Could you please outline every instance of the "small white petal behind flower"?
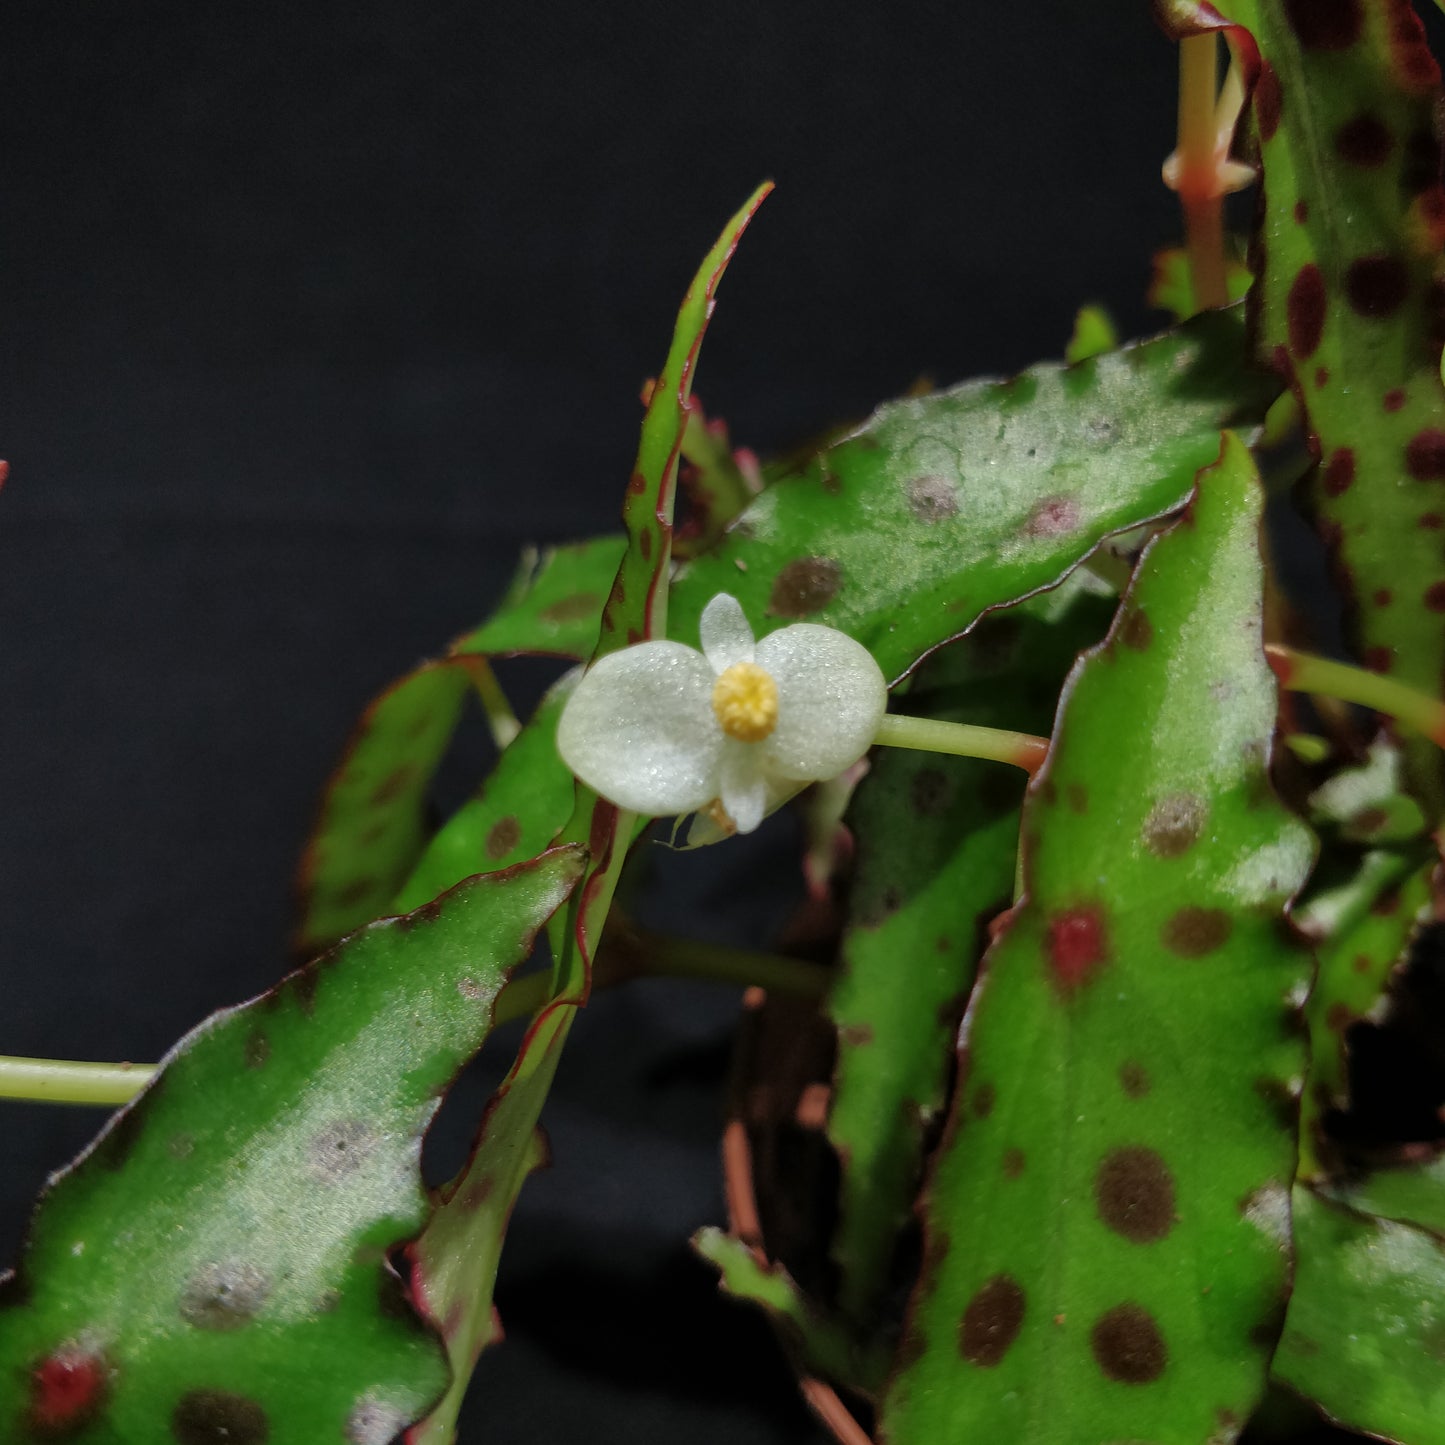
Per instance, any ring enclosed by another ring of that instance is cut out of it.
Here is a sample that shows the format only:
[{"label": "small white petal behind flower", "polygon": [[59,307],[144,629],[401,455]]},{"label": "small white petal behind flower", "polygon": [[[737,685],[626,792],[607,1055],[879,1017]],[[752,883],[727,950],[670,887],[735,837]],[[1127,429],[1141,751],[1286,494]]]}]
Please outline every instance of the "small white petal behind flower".
[{"label": "small white petal behind flower", "polygon": [[709,602],[700,619],[701,653],[672,641],[647,642],[605,656],[585,675],[564,710],[558,729],[558,750],[573,772],[601,795],[632,811],[658,816],[691,812],[719,799],[740,833],[755,829],[768,809],[805,782],[833,777],[855,763],[869,748],[886,707],[886,684],[868,649],[835,629],[807,623],[786,627],[757,642],[738,602],[722,593]]}]

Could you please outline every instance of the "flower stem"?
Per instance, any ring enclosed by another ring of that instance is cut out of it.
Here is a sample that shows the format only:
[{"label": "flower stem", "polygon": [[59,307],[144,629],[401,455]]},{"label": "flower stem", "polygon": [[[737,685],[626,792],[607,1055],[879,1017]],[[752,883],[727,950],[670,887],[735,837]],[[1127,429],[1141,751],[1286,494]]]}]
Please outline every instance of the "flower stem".
[{"label": "flower stem", "polygon": [[1042,764],[1048,747],[1048,739],[1029,734],[933,719],[886,714],[874,738],[875,745],[897,747],[998,761],[1018,767],[1031,774]]},{"label": "flower stem", "polygon": [[1223,206],[1218,182],[1216,148],[1217,54],[1218,42],[1214,32],[1185,37],[1180,43],[1180,80],[1178,122],[1179,195],[1185,222],[1188,253],[1197,309],[1201,310],[1228,304],[1227,275],[1223,241]]},{"label": "flower stem", "polygon": [[[736,986],[758,985],[772,992],[818,998],[826,988],[830,971],[823,965],[779,955],[751,952],[627,927],[607,934],[594,964],[594,988],[613,987],[639,977],[672,977],[698,979]],[[157,1065],[91,1062],[0,1056],[0,1098],[78,1105],[119,1106],[132,1098],[155,1076]],[[496,999],[493,1027],[534,1015],[553,996],[550,972],[543,970],[512,979]]]},{"label": "flower stem", "polygon": [[503,691],[487,658],[479,654],[466,654],[462,660],[483,708],[494,742],[499,750],[504,750],[514,740],[521,730],[521,725]]},{"label": "flower stem", "polygon": [[1270,644],[1264,651],[1282,687],[1288,690],[1310,693],[1368,707],[1397,719],[1439,746],[1445,747],[1445,704],[1400,682],[1354,666]]}]

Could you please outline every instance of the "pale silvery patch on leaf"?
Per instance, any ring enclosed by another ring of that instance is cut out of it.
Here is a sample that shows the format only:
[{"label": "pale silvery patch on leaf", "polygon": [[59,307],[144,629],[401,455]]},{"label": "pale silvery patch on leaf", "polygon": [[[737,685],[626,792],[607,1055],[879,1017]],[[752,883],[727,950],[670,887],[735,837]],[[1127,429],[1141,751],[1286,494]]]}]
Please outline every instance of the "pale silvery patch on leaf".
[{"label": "pale silvery patch on leaf", "polygon": [[739,833],[755,830],[773,799],[792,793],[802,783],[834,777],[856,762],[868,749],[886,707],[886,684],[877,663],[862,645],[835,629],[806,622],[785,627],[756,642],[739,603],[721,593],[709,601],[700,618],[701,652],[671,640],[645,642],[604,656],[584,676],[564,708],[558,729],[558,748],[565,762],[584,783],[624,809],[652,816],[681,815],[719,801]]}]

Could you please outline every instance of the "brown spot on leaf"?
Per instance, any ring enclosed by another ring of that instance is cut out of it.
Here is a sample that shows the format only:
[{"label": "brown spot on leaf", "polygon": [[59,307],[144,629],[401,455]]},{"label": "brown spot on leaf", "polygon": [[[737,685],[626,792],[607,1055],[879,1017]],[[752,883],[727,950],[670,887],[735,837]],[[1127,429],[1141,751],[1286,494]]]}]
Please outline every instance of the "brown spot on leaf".
[{"label": "brown spot on leaf", "polygon": [[1437,582],[1430,585],[1423,594],[1423,601],[1427,609],[1437,612],[1445,612],[1445,582]]},{"label": "brown spot on leaf", "polygon": [[1342,1002],[1336,1001],[1327,1008],[1325,1021],[1327,1026],[1330,1030],[1338,1033],[1344,1031],[1351,1023],[1355,1016],[1350,1008]]},{"label": "brown spot on leaf", "polygon": [[1388,7],[1391,53],[1396,75],[1405,90],[1417,93],[1429,92],[1440,84],[1440,71],[1430,50],[1421,20],[1406,0],[1397,0]]},{"label": "brown spot on leaf", "polygon": [[1391,605],[1393,598],[1392,590],[1386,588],[1378,588],[1372,595],[1372,600],[1375,606],[1382,608]]},{"label": "brown spot on leaf", "polygon": [[28,1421],[35,1434],[45,1438],[64,1438],[78,1432],[95,1419],[104,1401],[109,1385],[109,1370],[102,1356],[96,1353],[69,1346],[60,1348],[42,1360],[30,1373]]},{"label": "brown spot on leaf", "polygon": [[269,1422],[265,1412],[257,1402],[244,1396],[217,1389],[196,1389],[184,1395],[173,1410],[170,1423],[171,1435],[181,1445],[264,1445],[270,1438]]},{"label": "brown spot on leaf", "polygon": [[484,846],[488,857],[495,861],[504,857],[516,848],[522,836],[522,829],[518,817],[509,814],[501,818],[489,829]]},{"label": "brown spot on leaf", "polygon": [[917,519],[927,524],[933,524],[955,516],[960,508],[956,487],[945,476],[927,475],[912,479],[907,485],[906,492],[909,509]]},{"label": "brown spot on leaf", "polygon": [[1347,268],[1345,278],[1345,294],[1350,305],[1357,314],[1370,319],[1387,319],[1400,309],[1409,293],[1409,273],[1403,262],[1397,257],[1384,254],[1374,254],[1353,260]]},{"label": "brown spot on leaf", "polygon": [[1365,649],[1362,659],[1364,665],[1367,669],[1382,674],[1390,673],[1393,666],[1393,649],[1387,646],[1376,646]]},{"label": "brown spot on leaf", "polygon": [[1035,505],[1024,524],[1024,534],[1033,537],[1049,537],[1077,531],[1083,518],[1078,502],[1072,496],[1055,496],[1043,499]]},{"label": "brown spot on leaf", "polygon": [[403,794],[417,779],[417,768],[412,764],[404,764],[393,771],[381,782],[371,795],[371,803],[378,807],[387,805]]},{"label": "brown spot on leaf", "polygon": [[1131,1098],[1138,1098],[1146,1096],[1152,1087],[1150,1077],[1146,1068],[1137,1060],[1129,1060],[1121,1065],[1119,1071],[1120,1084],[1124,1092]]},{"label": "brown spot on leaf", "polygon": [[774,615],[791,618],[804,618],[824,608],[838,593],[842,579],[841,567],[837,561],[829,557],[809,556],[790,561],[779,573],[771,589],[769,611]]},{"label": "brown spot on leaf", "polygon": [[1360,39],[1363,23],[1361,0],[1285,0],[1284,10],[1289,24],[1303,48],[1309,50],[1339,51],[1351,47]]},{"label": "brown spot on leaf", "polygon": [[1161,932],[1161,941],[1165,947],[1178,956],[1192,959],[1202,957],[1218,949],[1229,937],[1232,930],[1232,917],[1223,909],[1186,905],[1177,910],[1166,922]]},{"label": "brown spot on leaf", "polygon": [[313,1177],[326,1184],[335,1184],[354,1175],[374,1152],[380,1141],[380,1136],[366,1120],[340,1120],[313,1135],[308,1147],[308,1159]]},{"label": "brown spot on leaf", "polygon": [[1354,450],[1348,447],[1341,447],[1333,453],[1321,474],[1321,485],[1327,496],[1336,497],[1348,490],[1355,480],[1356,468],[1356,460]]},{"label": "brown spot on leaf", "polygon": [[1406,392],[1400,388],[1393,388],[1385,393],[1382,402],[1383,410],[1388,413],[1395,413],[1402,409],[1407,399]]},{"label": "brown spot on leaf", "polygon": [[1323,390],[1328,383],[1330,378],[1330,374],[1328,368],[1321,366],[1316,368],[1314,375],[1314,384],[1317,389]]},{"label": "brown spot on leaf", "polygon": [[1417,526],[1425,530],[1440,530],[1445,527],[1445,516],[1439,513],[1430,512],[1420,515]]},{"label": "brown spot on leaf", "polygon": [[1140,651],[1146,650],[1151,645],[1153,637],[1153,628],[1148,616],[1142,609],[1132,607],[1121,628],[1120,638],[1124,645],[1133,650]]},{"label": "brown spot on leaf", "polygon": [[1066,993],[1071,992],[1081,985],[1106,961],[1108,950],[1105,926],[1102,912],[1096,905],[1066,910],[1054,916],[1048,925],[1046,941],[1048,960],[1056,985]]},{"label": "brown spot on leaf", "polygon": [[1091,1346],[1096,1361],[1105,1376],[1118,1382],[1133,1385],[1149,1383],[1164,1373],[1168,1358],[1167,1348],[1153,1316],[1139,1304],[1123,1303],[1110,1310],[1098,1319],[1091,1332]]},{"label": "brown spot on leaf", "polygon": [[554,601],[540,611],[539,616],[543,622],[561,624],[589,619],[598,614],[602,606],[602,600],[596,593],[580,592]]},{"label": "brown spot on leaf", "polygon": [[1295,202],[1293,209],[1294,220],[1297,224],[1302,225],[1307,223],[1309,215],[1309,209],[1308,204],[1304,199],[1300,199]]},{"label": "brown spot on leaf", "polygon": [[1393,147],[1393,138],[1391,132],[1378,116],[1370,112],[1362,112],[1344,123],[1335,131],[1334,144],[1337,155],[1349,164],[1364,168],[1377,168],[1388,158]]},{"label": "brown spot on leaf", "polygon": [[1179,793],[1165,796],[1156,801],[1143,824],[1142,834],[1145,845],[1156,857],[1175,858],[1187,852],[1201,837],[1207,813],[1207,804],[1195,794]]},{"label": "brown spot on leaf", "polygon": [[1307,358],[1318,348],[1322,335],[1326,312],[1327,297],[1323,276],[1318,266],[1308,262],[1297,274],[1289,290],[1287,301],[1287,327],[1291,349],[1298,358]]},{"label": "brown spot on leaf", "polygon": [[1445,431],[1434,428],[1425,428],[1410,439],[1405,448],[1405,458],[1406,468],[1411,477],[1423,481],[1431,481],[1445,478]]},{"label": "brown spot on leaf", "polygon": [[1088,791],[1084,784],[1070,783],[1065,787],[1065,794],[1067,805],[1072,812],[1082,815],[1088,811]]},{"label": "brown spot on leaf", "polygon": [[1002,1157],[1002,1171],[1005,1177],[1011,1180],[1019,1178],[1024,1171],[1026,1164],[1026,1157],[1023,1150],[1015,1147],[1008,1148]]},{"label": "brown spot on leaf", "polygon": [[179,1313],[186,1322],[199,1329],[223,1332],[239,1329],[249,1323],[260,1311],[270,1293],[271,1285],[268,1276],[253,1264],[231,1260],[211,1263],[201,1267],[185,1284],[180,1298]]},{"label": "brown spot on leaf", "polygon": [[1260,141],[1266,143],[1272,139],[1279,126],[1282,109],[1282,93],[1277,73],[1267,60],[1262,60],[1253,96]]},{"label": "brown spot on leaf", "polygon": [[1025,1315],[1026,1297],[1020,1285],[1009,1274],[1000,1274],[991,1279],[978,1290],[965,1309],[959,1331],[959,1347],[962,1357],[973,1365],[991,1369],[1000,1364],[1017,1337]]},{"label": "brown spot on leaf", "polygon": [[1148,1147],[1128,1146],[1112,1150],[1101,1162],[1094,1179],[1094,1194],[1099,1217],[1108,1228],[1135,1243],[1153,1242],[1166,1237],[1174,1223],[1175,1189],[1172,1175],[1161,1155]]},{"label": "brown spot on leaf", "polygon": [[980,1119],[988,1117],[993,1111],[996,1101],[996,1091],[993,1084],[985,1082],[977,1087],[973,1093],[972,1110],[975,1117]]}]

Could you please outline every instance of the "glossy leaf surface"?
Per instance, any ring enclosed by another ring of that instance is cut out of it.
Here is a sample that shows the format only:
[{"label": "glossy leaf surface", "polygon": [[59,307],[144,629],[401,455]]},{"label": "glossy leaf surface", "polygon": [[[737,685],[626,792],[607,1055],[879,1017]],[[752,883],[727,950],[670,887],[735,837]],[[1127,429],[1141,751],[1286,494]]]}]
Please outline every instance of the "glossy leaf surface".
[{"label": "glossy leaf surface", "polygon": [[1336,1420],[1352,1428],[1414,1445],[1441,1445],[1445,1440],[1445,1371],[1440,1364],[1445,1337],[1445,1243],[1439,1236],[1392,1219],[1363,1215],[1324,1200],[1302,1185],[1294,1190],[1293,1213],[1297,1258],[1295,1280],[1285,1328],[1274,1364],[1275,1377],[1317,1404]]},{"label": "glossy leaf surface", "polygon": [[[927,1129],[944,1104],[954,1036],[986,939],[986,923],[1012,901],[1024,773],[999,763],[880,748],[847,816],[858,847],[840,965],[826,1008],[838,1028],[838,1052],[827,1132],[840,1161],[840,1204],[832,1251],[841,1271],[839,1298],[846,1315],[865,1323],[887,1288],[896,1245],[918,1193]],[[900,708],[910,714],[1045,733],[1051,730],[1059,683],[1079,652],[1103,636],[1110,610],[1099,598],[1078,594],[1062,619],[1050,625],[1029,604],[993,619],[924,663]]]},{"label": "glossy leaf surface", "polygon": [[1232,435],[1184,518],[1148,548],[1106,644],[1084,659],[1067,684],[1050,758],[1024,803],[1024,898],[987,956],[964,1022],[960,1079],[949,1130],[925,1204],[925,1265],[882,1423],[890,1445],[973,1439],[1194,1445],[1246,1419],[1264,1389],[1272,1326],[1284,1303],[1288,1274],[1288,1196],[1295,1146],[1292,1100],[1304,1068],[1304,1047],[1291,1005],[1310,977],[1308,957],[1286,938],[1281,913],[1310,866],[1311,838],[1271,795],[1266,771],[1276,714],[1275,686],[1261,649],[1260,490],[1247,451]]},{"label": "glossy leaf surface", "polygon": [[1180,330],[1067,368],[1042,364],[1007,382],[974,382],[939,394],[889,403],[859,429],[815,456],[798,475],[775,483],[752,504],[713,552],[688,564],[674,583],[670,634],[694,638],[701,609],[719,591],[736,595],[756,630],[768,631],[767,619],[816,621],[841,628],[870,648],[888,678],[901,676],[928,651],[971,626],[983,612],[1056,583],[1103,538],[1182,506],[1199,468],[1214,460],[1221,426],[1258,422],[1276,391],[1272,383],[1244,371],[1245,342],[1238,312],[1203,316]]},{"label": "glossy leaf surface", "polygon": [[515,869],[470,881],[419,914],[374,924],[251,1004],[217,1014],[180,1042],[157,1080],[49,1190],[37,1214],[22,1271],[0,1300],[0,1431],[7,1441],[137,1442],[169,1439],[252,1445],[312,1445],[324,1439],[383,1445],[439,1395],[448,1379],[441,1350],[407,1308],[384,1254],[419,1229],[427,1211],[419,1170],[422,1138],[447,1085],[486,1037],[497,992],[581,874],[581,855],[566,848]]}]

